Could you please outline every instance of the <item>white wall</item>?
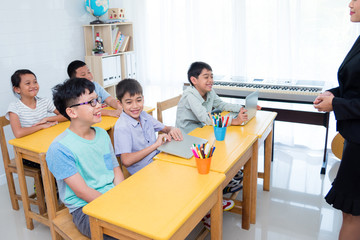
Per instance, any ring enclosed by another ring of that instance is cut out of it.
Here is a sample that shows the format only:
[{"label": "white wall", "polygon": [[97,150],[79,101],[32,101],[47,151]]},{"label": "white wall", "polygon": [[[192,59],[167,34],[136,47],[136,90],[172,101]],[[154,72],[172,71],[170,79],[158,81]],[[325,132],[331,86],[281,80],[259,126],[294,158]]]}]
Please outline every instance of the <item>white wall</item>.
[{"label": "white wall", "polygon": [[[25,68],[32,70],[37,76],[39,82],[40,88],[39,96],[52,98],[51,88],[67,78],[66,68],[71,61],[77,59],[84,60],[84,56],[83,31],[82,26],[93,20],[93,17],[86,12],[84,6],[84,0],[14,0],[10,1],[1,1],[0,10],[0,43],[1,41],[0,60],[1,85],[0,92],[0,115],[4,115],[10,102],[16,99],[11,90],[10,76],[18,69]],[[2,162],[0,165],[0,184],[4,184],[6,180]],[[9,140],[13,137],[10,128],[6,128],[6,133]],[[117,7],[113,3],[117,1],[111,1],[110,6]],[[11,156],[13,156],[12,147],[9,146]]]}]

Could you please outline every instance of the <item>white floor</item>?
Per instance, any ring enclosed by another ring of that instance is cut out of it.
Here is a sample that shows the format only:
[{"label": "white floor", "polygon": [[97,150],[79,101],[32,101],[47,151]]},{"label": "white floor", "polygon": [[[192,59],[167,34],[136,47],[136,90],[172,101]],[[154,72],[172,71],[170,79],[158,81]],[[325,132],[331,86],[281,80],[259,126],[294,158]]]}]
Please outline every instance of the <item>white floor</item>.
[{"label": "white floor", "polygon": [[[255,240],[286,240],[290,239],[297,240],[333,240],[337,239],[342,219],[340,211],[335,210],[324,201],[324,197],[328,191],[340,162],[329,152],[327,170],[325,175],[320,174],[322,163],[325,129],[322,127],[299,124],[276,122],[275,129],[274,159],[271,170],[271,190],[265,193],[262,189],[262,180],[258,180],[257,205],[257,220],[255,225],[251,225],[250,230],[242,230],[241,225],[241,215],[225,212],[223,226],[223,239],[232,240],[236,239]],[[12,210],[6,185],[0,185],[0,239],[15,239],[38,240],[51,238],[48,228],[35,221],[35,230],[27,230],[25,223],[23,209],[16,211]],[[151,88],[153,89],[145,89],[145,105],[150,106],[156,106],[155,102],[177,95],[179,91],[164,91],[169,96],[164,96],[159,93],[164,93],[163,89]],[[193,239],[201,225],[200,223],[187,239]],[[334,135],[334,125],[332,120],[329,142]],[[259,154],[259,168],[263,168],[263,155]],[[148,98],[150,96],[162,96],[164,99]],[[261,146],[259,153],[263,153],[263,146]],[[173,111],[170,115],[175,116]]]}]

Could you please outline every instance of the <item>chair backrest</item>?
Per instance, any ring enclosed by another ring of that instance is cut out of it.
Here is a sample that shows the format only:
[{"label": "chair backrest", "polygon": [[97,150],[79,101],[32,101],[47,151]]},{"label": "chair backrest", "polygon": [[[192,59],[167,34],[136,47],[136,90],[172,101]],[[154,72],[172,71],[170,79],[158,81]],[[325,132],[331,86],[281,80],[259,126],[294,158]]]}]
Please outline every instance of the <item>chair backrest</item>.
[{"label": "chair backrest", "polygon": [[6,141],[4,127],[10,124],[10,121],[5,118],[5,116],[1,116],[0,119],[0,141],[2,156],[4,163],[6,166],[10,163],[10,159],[7,146],[7,142]]},{"label": "chair backrest", "polygon": [[333,139],[331,145],[331,149],[334,155],[341,160],[342,158],[343,149],[344,145],[344,138],[340,135],[342,134],[338,133],[337,134]]},{"label": "chair backrest", "polygon": [[177,106],[179,101],[180,101],[182,95],[180,95],[161,102],[157,102],[157,117],[158,121],[159,121],[163,123],[163,119],[162,112],[173,107]]}]

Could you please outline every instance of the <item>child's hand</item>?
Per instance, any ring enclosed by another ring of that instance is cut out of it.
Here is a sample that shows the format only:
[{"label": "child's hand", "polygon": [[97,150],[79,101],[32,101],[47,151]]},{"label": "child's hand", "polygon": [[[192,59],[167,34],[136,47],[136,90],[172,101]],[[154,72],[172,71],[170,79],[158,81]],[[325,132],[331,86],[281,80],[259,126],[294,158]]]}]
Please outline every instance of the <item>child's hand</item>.
[{"label": "child's hand", "polygon": [[168,140],[172,138],[167,134],[163,133],[162,133],[160,134],[159,134],[157,139],[155,143],[156,145],[156,147],[158,147],[165,143]]},{"label": "child's hand", "polygon": [[47,118],[44,118],[42,119],[38,122],[31,126],[36,126],[47,123],[47,121],[48,123]]},{"label": "child's hand", "polygon": [[48,128],[57,124],[59,123],[56,121],[52,121],[54,122],[49,122],[43,123],[41,126],[44,128],[42,129]]},{"label": "child's hand", "polygon": [[183,139],[182,133],[181,133],[180,129],[173,127],[172,127],[168,134],[171,138],[169,140],[170,142],[172,137],[172,139],[173,139],[177,141],[182,141]]},{"label": "child's hand", "polygon": [[248,114],[246,113],[247,111],[246,109],[242,107],[240,110],[240,111],[237,117],[233,119],[232,118],[232,123],[230,124],[235,125],[240,125],[244,122],[248,120]]},{"label": "child's hand", "polygon": [[111,110],[109,115],[114,117],[118,117],[116,118],[120,117],[121,113],[122,113],[122,109],[118,109],[114,110]]}]

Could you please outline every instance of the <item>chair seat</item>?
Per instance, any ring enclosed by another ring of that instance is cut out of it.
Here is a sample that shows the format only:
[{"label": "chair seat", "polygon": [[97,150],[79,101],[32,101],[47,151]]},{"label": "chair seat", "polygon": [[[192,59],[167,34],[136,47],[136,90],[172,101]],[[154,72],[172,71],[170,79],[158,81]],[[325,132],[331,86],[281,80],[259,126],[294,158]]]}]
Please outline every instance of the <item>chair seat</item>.
[{"label": "chair seat", "polygon": [[87,240],[90,239],[81,234],[72,220],[72,216],[69,212],[68,208],[64,208],[56,213],[56,216],[52,221],[57,232],[65,239]]},{"label": "chair seat", "polygon": [[[35,174],[41,174],[41,170],[37,168],[32,167],[24,165],[24,168],[25,176],[33,176]],[[8,164],[9,170],[10,168],[12,172],[14,173],[18,172],[15,170],[17,169],[16,166],[15,159],[11,159],[9,165]],[[26,174],[29,173],[31,174]]]},{"label": "chair seat", "polygon": [[344,145],[344,139],[340,133],[337,133],[335,137],[333,139],[331,145],[331,149],[334,155],[341,160],[342,158],[343,149]]}]

